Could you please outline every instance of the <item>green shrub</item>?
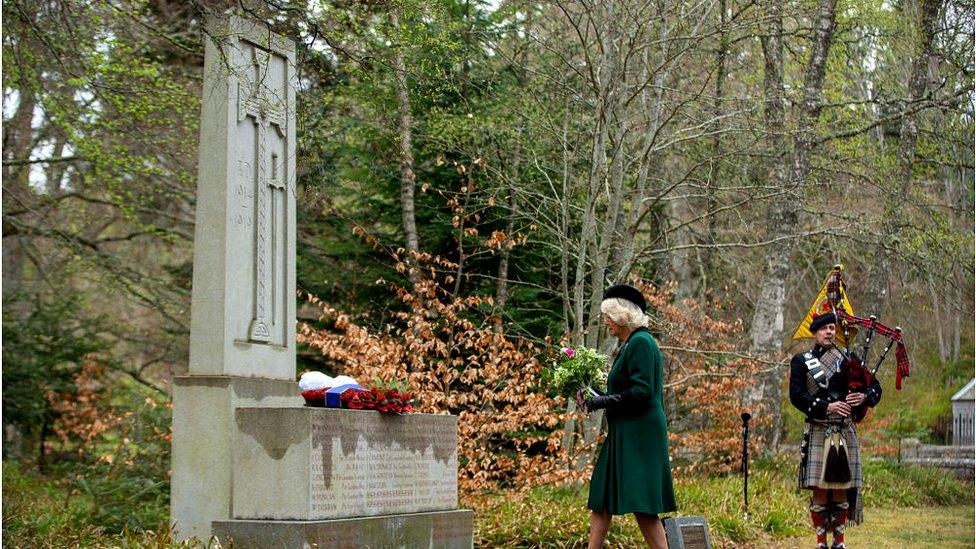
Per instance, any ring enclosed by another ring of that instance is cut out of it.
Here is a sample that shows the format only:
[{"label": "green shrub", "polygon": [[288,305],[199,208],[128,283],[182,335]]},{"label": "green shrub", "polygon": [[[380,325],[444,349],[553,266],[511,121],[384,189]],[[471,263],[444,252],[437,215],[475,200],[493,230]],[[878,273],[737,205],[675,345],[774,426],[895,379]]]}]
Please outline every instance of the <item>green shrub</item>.
[{"label": "green shrub", "polygon": [[136,499],[130,510],[122,514],[120,523],[128,522],[124,516],[143,513],[143,521],[156,520],[152,527],[111,529],[96,522],[105,501],[73,486],[69,479],[32,472],[17,462],[5,461],[3,465],[3,523],[2,544],[7,547],[54,548],[72,547],[173,548],[217,548],[215,543],[205,544],[196,539],[178,543],[173,541],[168,525],[168,510],[147,504],[145,512],[136,509],[142,505]]},{"label": "green shrub", "polygon": [[[98,377],[87,377],[83,397],[72,401],[69,391],[57,399],[62,407],[53,431],[57,436],[48,439],[48,456],[43,463],[5,461],[3,471],[4,489],[3,494],[4,542],[23,547],[26,540],[35,540],[25,546],[105,546],[107,537],[153,539],[167,535],[169,504],[169,429],[171,418],[167,400],[140,384],[122,378],[111,384],[86,383]],[[94,428],[95,419],[109,429],[102,431]]]},{"label": "green shrub", "polygon": [[[87,355],[107,349],[101,318],[84,318],[78,314],[84,307],[84,297],[76,292],[65,290],[53,298],[48,295],[19,293],[9,298],[4,296],[3,318],[2,375],[3,389],[2,408],[4,423],[16,426],[24,437],[24,442],[32,447],[44,425],[49,425],[53,418],[46,396],[48,391],[69,392],[76,390],[73,379],[81,369]],[[36,451],[36,447],[20,449],[25,452]]]}]

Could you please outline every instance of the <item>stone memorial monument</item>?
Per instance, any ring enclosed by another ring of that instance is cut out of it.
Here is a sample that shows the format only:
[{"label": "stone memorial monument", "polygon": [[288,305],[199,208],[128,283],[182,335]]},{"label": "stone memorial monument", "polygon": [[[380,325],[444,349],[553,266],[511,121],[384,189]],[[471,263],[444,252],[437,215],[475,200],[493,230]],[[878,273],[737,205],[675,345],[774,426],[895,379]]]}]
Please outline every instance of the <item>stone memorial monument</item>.
[{"label": "stone memorial monument", "polygon": [[473,512],[457,509],[457,424],[454,416],[420,414],[393,416],[371,411],[303,407],[296,382],[295,323],[295,90],[294,45],[258,22],[230,15],[208,21],[204,72],[193,284],[189,373],[174,379],[171,505],[173,540],[195,538],[205,542],[214,536],[237,547],[472,547]]},{"label": "stone memorial monument", "polygon": [[175,537],[209,539],[212,520],[231,517],[234,409],[247,405],[273,406],[302,404],[295,381],[295,99],[294,44],[270,32],[263,24],[229,16],[209,21],[205,56],[196,213],[189,369],[188,376],[174,378],[171,501],[171,521]]}]

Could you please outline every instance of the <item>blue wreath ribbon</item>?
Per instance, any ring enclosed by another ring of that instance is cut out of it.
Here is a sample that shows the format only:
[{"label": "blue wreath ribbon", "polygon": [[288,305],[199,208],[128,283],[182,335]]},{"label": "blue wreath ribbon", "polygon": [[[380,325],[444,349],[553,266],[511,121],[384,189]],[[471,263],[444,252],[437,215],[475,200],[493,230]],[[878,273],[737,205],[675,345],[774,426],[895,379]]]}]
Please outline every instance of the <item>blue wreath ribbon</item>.
[{"label": "blue wreath ribbon", "polygon": [[341,408],[341,395],[348,390],[353,389],[365,390],[365,388],[357,384],[345,384],[329,389],[326,393],[326,407],[335,408]]}]

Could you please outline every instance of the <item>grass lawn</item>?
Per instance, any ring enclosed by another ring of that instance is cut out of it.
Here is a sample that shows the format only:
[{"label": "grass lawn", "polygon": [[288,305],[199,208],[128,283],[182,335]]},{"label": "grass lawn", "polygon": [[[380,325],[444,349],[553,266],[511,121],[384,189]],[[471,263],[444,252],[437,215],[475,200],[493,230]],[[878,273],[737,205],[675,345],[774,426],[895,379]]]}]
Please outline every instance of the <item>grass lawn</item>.
[{"label": "grass lawn", "polygon": [[[976,507],[958,506],[923,508],[881,508],[865,510],[865,523],[847,529],[846,542],[850,548],[878,549],[915,548],[971,549],[976,541],[974,514]],[[585,548],[586,524],[581,520],[574,520],[574,533],[544,538],[537,535],[547,530],[547,524],[528,520],[525,525],[528,532],[510,532],[516,537],[507,539],[479,537],[476,547],[540,547]],[[758,528],[751,531],[755,538],[733,541],[727,538],[710,523],[710,530],[715,548],[774,549],[814,548],[816,540],[811,531],[796,536],[780,537]],[[606,547],[619,548],[644,547],[632,517],[616,518]],[[586,511],[580,508],[581,519],[585,517]],[[485,523],[484,518],[476,518],[476,522]]]},{"label": "grass lawn", "polygon": [[[974,527],[974,506],[951,506],[949,507],[919,508],[865,509],[865,521],[862,525],[848,529],[845,538],[847,545],[853,548],[911,548],[922,547],[952,549],[971,549],[974,545]],[[813,534],[807,536],[773,541],[760,545],[764,547],[777,548],[813,547]]]},{"label": "grass lawn", "polygon": [[[134,496],[138,502],[129,513],[114,510],[105,516],[105,497],[97,497],[63,479],[40,476],[11,462],[3,463],[3,545],[11,547],[180,547],[201,547],[205,544],[174,544],[169,536],[167,509],[154,498]],[[847,540],[854,549],[903,547],[966,548],[974,547],[973,483],[958,480],[943,472],[886,462],[866,463],[865,524],[848,529]],[[715,548],[814,548],[814,540],[806,511],[808,493],[794,489],[795,465],[790,458],[757,463],[750,476],[750,519],[745,521],[741,511],[741,479],[736,476],[711,476],[682,473],[676,475],[676,494],[681,514],[706,516]],[[587,487],[544,486],[528,490],[506,490],[461,496],[461,507],[475,510],[476,548],[583,548],[588,530]],[[616,548],[643,547],[643,541],[632,517],[620,517],[613,522],[606,546]],[[124,528],[134,511],[150,511],[142,520],[146,525]]]},{"label": "grass lawn", "polygon": [[[852,548],[891,548],[906,547],[973,548],[975,539],[974,526],[973,483],[956,480],[949,473],[888,462],[872,462],[865,465],[865,523],[848,529],[846,540]],[[750,519],[744,520],[741,505],[741,479],[737,476],[717,476],[675,475],[675,489],[681,516],[706,516],[714,546],[725,548],[814,548],[815,542],[807,511],[809,493],[795,489],[795,466],[788,457],[758,464],[750,478]],[[586,509],[587,487],[546,487],[517,492],[501,492],[464,497],[461,505],[475,510],[476,547],[493,548],[585,548],[589,513]],[[634,519],[628,516],[614,519],[606,547],[629,548],[645,546]]]}]

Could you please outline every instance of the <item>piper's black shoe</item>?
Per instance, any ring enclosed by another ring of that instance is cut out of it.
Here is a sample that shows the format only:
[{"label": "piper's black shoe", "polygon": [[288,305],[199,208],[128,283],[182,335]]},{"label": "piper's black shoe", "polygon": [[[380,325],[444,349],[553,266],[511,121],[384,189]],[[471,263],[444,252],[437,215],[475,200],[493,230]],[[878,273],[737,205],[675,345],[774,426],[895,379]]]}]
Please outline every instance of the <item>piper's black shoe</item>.
[{"label": "piper's black shoe", "polygon": [[831,549],[847,549],[845,543],[835,543],[831,545]]}]

